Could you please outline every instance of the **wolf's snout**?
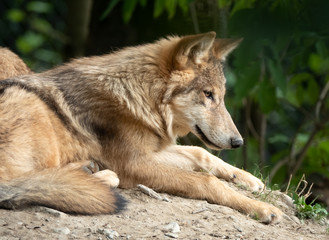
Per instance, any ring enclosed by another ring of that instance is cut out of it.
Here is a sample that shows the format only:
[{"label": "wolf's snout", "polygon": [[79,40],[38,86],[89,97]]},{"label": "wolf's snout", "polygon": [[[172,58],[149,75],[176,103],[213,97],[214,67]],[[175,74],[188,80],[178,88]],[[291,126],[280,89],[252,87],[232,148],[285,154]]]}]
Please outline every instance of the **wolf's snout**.
[{"label": "wolf's snout", "polygon": [[243,140],[240,138],[231,138],[231,147],[233,148],[237,148],[243,145]]}]

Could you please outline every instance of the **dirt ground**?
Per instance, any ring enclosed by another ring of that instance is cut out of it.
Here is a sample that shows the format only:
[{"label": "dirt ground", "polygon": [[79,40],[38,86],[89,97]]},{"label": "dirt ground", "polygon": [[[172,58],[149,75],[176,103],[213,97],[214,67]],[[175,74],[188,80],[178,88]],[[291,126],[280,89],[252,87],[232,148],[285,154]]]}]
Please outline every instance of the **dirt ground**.
[{"label": "dirt ground", "polygon": [[162,201],[151,197],[136,188],[128,190],[118,189],[119,193],[129,201],[126,210],[114,215],[84,216],[69,215],[55,210],[43,207],[33,207],[21,210],[8,210],[0,209],[0,240],[9,239],[87,239],[188,239],[244,239],[263,240],[267,239],[286,240],[296,239],[301,240],[312,239],[329,239],[328,228],[328,219],[318,223],[308,220],[301,222],[294,216],[294,209],[290,201],[278,192],[265,193],[260,196],[256,196],[244,190],[238,189],[247,195],[269,201],[282,209],[288,215],[277,225],[267,225],[260,223],[253,219],[230,208],[207,203],[206,201],[186,199],[165,194],[160,194],[170,201]]}]

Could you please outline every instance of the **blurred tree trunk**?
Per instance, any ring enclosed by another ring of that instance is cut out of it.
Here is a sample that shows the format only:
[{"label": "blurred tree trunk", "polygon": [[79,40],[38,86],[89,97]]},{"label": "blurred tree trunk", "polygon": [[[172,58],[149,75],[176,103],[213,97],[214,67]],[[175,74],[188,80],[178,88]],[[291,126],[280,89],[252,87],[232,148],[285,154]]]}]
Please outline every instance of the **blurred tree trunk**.
[{"label": "blurred tree trunk", "polygon": [[69,39],[67,46],[66,53],[66,58],[70,58],[75,57],[84,56],[86,43],[88,37],[89,31],[89,26],[92,7],[93,0],[67,0],[68,7],[67,20],[67,35]]}]

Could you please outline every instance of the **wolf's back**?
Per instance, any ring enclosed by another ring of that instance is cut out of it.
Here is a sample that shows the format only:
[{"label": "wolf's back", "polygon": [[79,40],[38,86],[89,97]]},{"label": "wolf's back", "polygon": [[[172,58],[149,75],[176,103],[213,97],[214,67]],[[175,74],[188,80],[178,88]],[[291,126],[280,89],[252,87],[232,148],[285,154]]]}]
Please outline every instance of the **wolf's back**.
[{"label": "wolf's back", "polygon": [[67,213],[86,214],[95,214],[114,213],[124,208],[126,201],[121,197],[117,193],[101,180],[80,170],[75,170],[67,167],[65,168],[52,168],[46,169],[36,172],[30,172],[16,179],[4,182],[0,182],[0,208],[6,208],[13,209],[31,205],[41,205],[53,208]]}]

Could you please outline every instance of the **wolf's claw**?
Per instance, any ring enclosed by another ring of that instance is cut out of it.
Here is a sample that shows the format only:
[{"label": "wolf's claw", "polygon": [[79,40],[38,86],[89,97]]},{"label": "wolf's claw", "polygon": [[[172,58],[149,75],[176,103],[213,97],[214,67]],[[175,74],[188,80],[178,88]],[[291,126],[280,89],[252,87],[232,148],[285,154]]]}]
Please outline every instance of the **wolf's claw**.
[{"label": "wolf's claw", "polygon": [[87,164],[89,165],[84,165],[82,168],[85,172],[89,174],[93,174],[97,172],[99,172],[100,168],[99,170],[99,165],[93,161],[91,161]]}]

